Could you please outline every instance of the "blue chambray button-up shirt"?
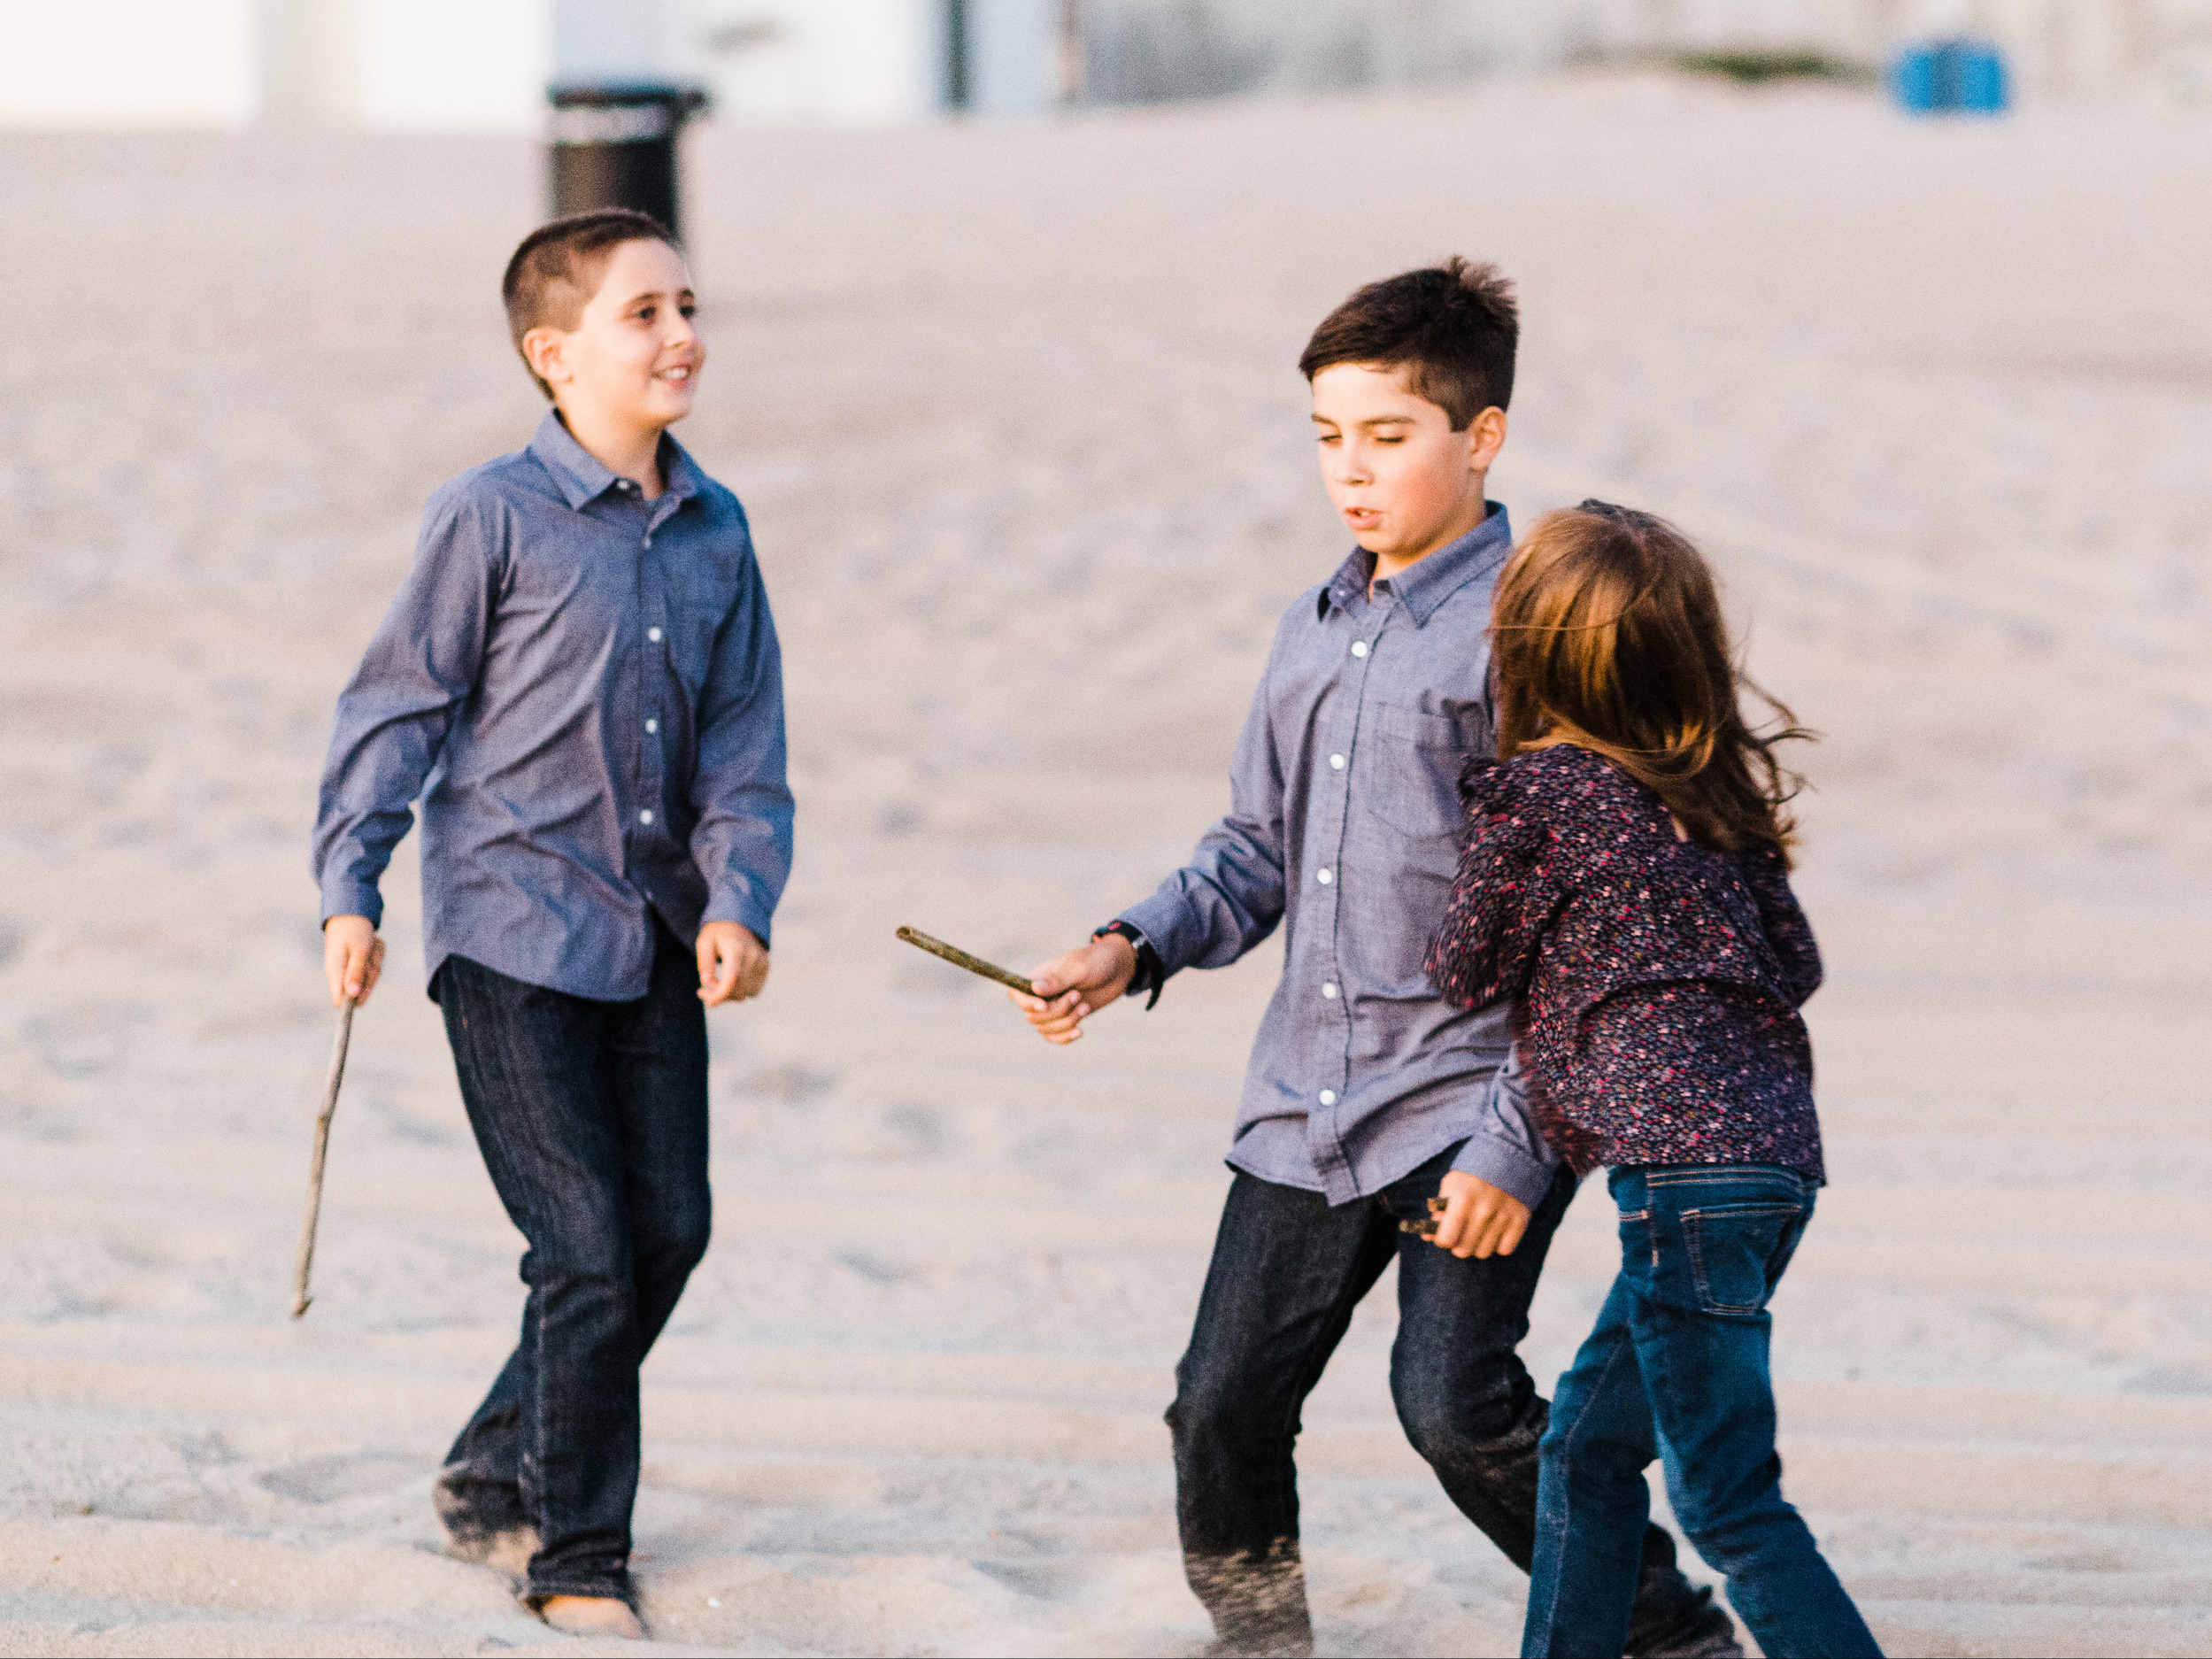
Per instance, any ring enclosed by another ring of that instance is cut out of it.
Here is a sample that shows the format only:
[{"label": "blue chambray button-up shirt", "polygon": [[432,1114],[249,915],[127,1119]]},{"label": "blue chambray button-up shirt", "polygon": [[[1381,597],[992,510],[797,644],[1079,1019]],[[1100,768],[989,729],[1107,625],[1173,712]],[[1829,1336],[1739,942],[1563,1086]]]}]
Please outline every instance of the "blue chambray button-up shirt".
[{"label": "blue chambray button-up shirt", "polygon": [[622,1001],[645,994],[653,957],[653,912],[688,943],[705,921],[736,921],[765,942],[791,862],[793,803],[788,786],[779,644],[742,506],[670,437],[661,440],[665,492],[654,501],[598,462],[549,413],[526,449],[461,475],[429,500],[413,566],[341,698],[320,790],[312,862],[324,914],[382,917],[378,882],[420,798],[427,972],[456,953],[519,980],[588,998]]},{"label": "blue chambray button-up shirt", "polygon": [[1469,759],[1495,754],[1489,644],[1492,585],[1512,547],[1507,513],[1494,503],[1481,527],[1368,591],[1374,556],[1355,551],[1329,583],[1302,594],[1283,616],[1232,763],[1232,809],[1202,837],[1191,861],[1121,918],[1144,933],[1167,972],[1232,963],[1283,924],[1286,964],[1252,1052],[1229,1162],[1262,1179],[1321,1192],[1334,1204],[1371,1193],[1461,1140],[1456,1164],[1534,1205],[1550,1183],[1553,1165],[1515,1087],[1498,1076],[1511,1043],[1506,1008],[1470,1014],[1437,996],[1422,964],[1445,914],[1463,836],[1459,777]]}]

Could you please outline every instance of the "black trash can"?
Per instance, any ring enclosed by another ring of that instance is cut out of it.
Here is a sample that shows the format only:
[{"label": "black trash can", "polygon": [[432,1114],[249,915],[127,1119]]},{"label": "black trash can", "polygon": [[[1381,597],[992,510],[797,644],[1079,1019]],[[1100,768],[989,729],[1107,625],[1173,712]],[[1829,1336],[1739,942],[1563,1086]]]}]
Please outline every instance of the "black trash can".
[{"label": "black trash can", "polygon": [[679,237],[678,141],[684,121],[708,107],[708,96],[701,89],[657,82],[559,83],[551,88],[550,168],[553,214],[558,217],[607,207],[624,207],[649,214]]}]

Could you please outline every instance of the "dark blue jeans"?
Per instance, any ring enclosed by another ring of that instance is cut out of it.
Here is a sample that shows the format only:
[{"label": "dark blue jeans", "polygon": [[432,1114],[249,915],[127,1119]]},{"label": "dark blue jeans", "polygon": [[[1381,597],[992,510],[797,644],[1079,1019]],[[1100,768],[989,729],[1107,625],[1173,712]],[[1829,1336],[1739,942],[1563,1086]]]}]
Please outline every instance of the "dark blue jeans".
[{"label": "dark blue jeans", "polygon": [[[1400,1423],[1456,1506],[1517,1565],[1527,1570],[1535,1542],[1538,1444],[1547,1408],[1515,1353],[1550,1240],[1576,1190],[1562,1169],[1514,1255],[1461,1261],[1399,1229],[1399,1220],[1424,1218],[1456,1146],[1370,1198],[1332,1208],[1321,1194],[1237,1174],[1228,1196],[1190,1347],[1177,1367],[1177,1396],[1167,1416],[1174,1435],[1179,1525],[1188,1580],[1210,1613],[1225,1651],[1274,1652],[1310,1650],[1311,1630],[1299,1550],[1299,1510],[1293,1452],[1302,1407],[1362,1299],[1392,1260],[1398,1261],[1400,1318],[1390,1370]],[[1664,1649],[1732,1628],[1707,1590],[1692,1587],[1676,1569],[1673,1542],[1662,1530],[1644,1526],[1630,1547],[1637,1640],[1613,1654]]]},{"label": "dark blue jeans", "polygon": [[1685,1534],[1727,1579],[1731,1601],[1769,1657],[1879,1655],[1873,1638],[1794,1509],[1782,1498],[1769,1362],[1769,1300],[1814,1211],[1814,1187],[1796,1173],[1769,1166],[1683,1166],[1617,1169],[1609,1183],[1619,1210],[1623,1264],[1593,1331],[1559,1385],[1542,1447],[1538,1529],[1522,1655],[1609,1658],[1624,1649],[1649,1508],[1646,1468],[1661,1457],[1670,1500]]},{"label": "dark blue jeans", "polygon": [[528,1289],[519,1345],[448,1456],[437,1498],[448,1531],[464,1547],[526,1528],[537,1534],[526,1593],[533,1604],[557,1594],[630,1597],[628,1563],[640,1454],[639,1367],[707,1246],[709,1232],[707,1052],[694,953],[661,929],[649,992],[635,1002],[599,1002],[520,983],[459,956],[443,964],[435,984],[471,1123],[500,1200],[528,1243],[520,1274]]}]

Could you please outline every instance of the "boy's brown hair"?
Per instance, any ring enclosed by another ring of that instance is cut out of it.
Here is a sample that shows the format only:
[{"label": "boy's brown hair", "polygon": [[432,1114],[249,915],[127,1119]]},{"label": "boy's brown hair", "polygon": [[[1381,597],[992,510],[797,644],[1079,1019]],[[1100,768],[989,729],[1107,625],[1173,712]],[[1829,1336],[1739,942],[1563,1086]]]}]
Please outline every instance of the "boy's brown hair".
[{"label": "boy's brown hair", "polygon": [[[1590,500],[1544,516],[1501,574],[1494,598],[1493,659],[1499,677],[1499,756],[1566,742],[1591,750],[1658,795],[1689,836],[1714,851],[1730,852],[1766,840],[1788,853],[1797,826],[1786,806],[1802,782],[1778,764],[1773,751],[1784,740],[1810,737],[1789,710],[1754,686],[1735,664],[1711,571],[1695,548],[1672,527],[1649,514]],[[1762,734],[1751,729],[1738,706],[1739,688],[1753,691],[1780,715],[1780,728]]]},{"label": "boy's brown hair", "polygon": [[[642,212],[618,208],[598,210],[554,220],[529,234],[516,249],[503,275],[502,292],[513,344],[528,367],[521,340],[532,329],[544,326],[565,331],[577,328],[583,309],[597,289],[614,250],[625,242],[658,240],[682,252],[676,239],[657,220]],[[553,397],[552,388],[532,370],[531,376],[550,402]]]},{"label": "boy's brown hair", "polygon": [[1476,265],[1456,255],[1438,266],[1412,271],[1362,287],[1331,313],[1315,330],[1298,365],[1308,382],[1322,369],[1343,363],[1404,369],[1411,393],[1445,410],[1453,431],[1465,430],[1484,408],[1507,408],[1514,385],[1519,313],[1512,285],[1492,264]]}]

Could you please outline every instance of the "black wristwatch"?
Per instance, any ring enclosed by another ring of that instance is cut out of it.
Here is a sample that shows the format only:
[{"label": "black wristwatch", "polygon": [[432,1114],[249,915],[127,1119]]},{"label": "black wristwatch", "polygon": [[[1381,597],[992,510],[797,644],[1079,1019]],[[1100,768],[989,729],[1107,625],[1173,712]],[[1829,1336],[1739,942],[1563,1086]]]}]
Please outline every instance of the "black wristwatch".
[{"label": "black wristwatch", "polygon": [[1147,1011],[1156,1006],[1165,984],[1164,965],[1159,954],[1143,931],[1131,923],[1118,919],[1093,931],[1093,940],[1111,935],[1121,937],[1130,944],[1136,953],[1137,968],[1123,994],[1131,997],[1149,992],[1149,998],[1145,1006]]}]

